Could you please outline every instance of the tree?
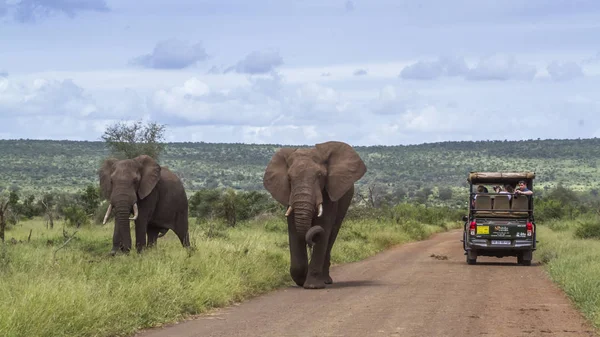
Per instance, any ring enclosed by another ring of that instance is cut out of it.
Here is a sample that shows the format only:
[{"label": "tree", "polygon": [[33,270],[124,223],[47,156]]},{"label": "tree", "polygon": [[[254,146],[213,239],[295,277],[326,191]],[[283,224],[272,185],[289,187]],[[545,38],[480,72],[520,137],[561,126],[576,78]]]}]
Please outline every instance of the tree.
[{"label": "tree", "polygon": [[226,220],[230,227],[235,227],[237,220],[237,206],[236,208],[237,200],[237,196],[235,190],[231,189],[227,189],[222,195],[219,204],[222,215]]},{"label": "tree", "polygon": [[442,200],[446,201],[451,199],[452,197],[453,192],[451,188],[447,187],[440,187],[439,190],[438,195],[439,193],[439,199]]},{"label": "tree", "polygon": [[54,226],[54,220],[56,216],[55,204],[54,195],[50,193],[45,193],[39,201],[43,209],[43,213],[45,214],[46,218],[46,228],[52,229]]},{"label": "tree", "polygon": [[126,122],[118,122],[108,126],[101,138],[105,141],[110,151],[115,157],[125,159],[131,159],[143,154],[147,155],[157,160],[159,156],[164,149],[164,136],[165,126],[154,122],[149,122],[144,126],[141,120],[130,124]]},{"label": "tree", "polygon": [[100,204],[100,187],[89,184],[79,195],[79,199],[86,214],[93,216]]},{"label": "tree", "polygon": [[5,239],[6,217],[8,209],[10,205],[9,199],[4,197],[0,197],[0,239],[2,243],[4,243]]}]

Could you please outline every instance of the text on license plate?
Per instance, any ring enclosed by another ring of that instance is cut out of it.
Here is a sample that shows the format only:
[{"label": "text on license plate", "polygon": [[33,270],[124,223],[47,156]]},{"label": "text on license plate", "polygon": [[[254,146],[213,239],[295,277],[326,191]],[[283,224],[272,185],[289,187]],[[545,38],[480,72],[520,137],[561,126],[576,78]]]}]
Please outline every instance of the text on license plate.
[{"label": "text on license plate", "polygon": [[489,234],[489,226],[477,226],[477,230],[476,233],[479,234]]},{"label": "text on license plate", "polygon": [[492,240],[491,243],[493,245],[510,245],[511,243],[511,241],[509,240]]}]

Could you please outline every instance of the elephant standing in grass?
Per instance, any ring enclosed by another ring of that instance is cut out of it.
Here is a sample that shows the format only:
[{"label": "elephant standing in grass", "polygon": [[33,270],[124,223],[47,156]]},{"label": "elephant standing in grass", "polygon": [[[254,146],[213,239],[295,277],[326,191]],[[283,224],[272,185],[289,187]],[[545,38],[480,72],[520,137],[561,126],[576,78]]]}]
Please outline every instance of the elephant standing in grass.
[{"label": "elephant standing in grass", "polygon": [[[332,141],[318,144],[314,147],[301,149],[283,148],[276,152],[267,166],[263,179],[264,186],[276,201],[287,207],[286,215],[287,219],[291,261],[290,272],[292,278],[297,285],[309,289],[320,289],[333,282],[329,274],[331,250],[354,194],[354,183],[366,173],[367,169],[357,152],[349,145],[343,142]],[[309,265],[306,244],[313,248],[311,260]]]},{"label": "elephant standing in grass", "polygon": [[[110,202],[103,222],[105,224],[113,208],[115,213],[115,222],[111,254],[113,255],[120,249],[125,252],[129,252],[131,248],[130,220],[135,220],[136,249],[139,253],[146,245],[151,246],[155,244],[159,236],[163,236],[169,229],[173,230],[178,237],[184,247],[189,247],[188,216],[188,202],[184,187],[180,179],[166,167],[162,167],[151,157],[144,154],[133,159],[118,160],[114,159],[106,159],[98,172],[102,196]],[[134,217],[129,218],[132,212]]]}]

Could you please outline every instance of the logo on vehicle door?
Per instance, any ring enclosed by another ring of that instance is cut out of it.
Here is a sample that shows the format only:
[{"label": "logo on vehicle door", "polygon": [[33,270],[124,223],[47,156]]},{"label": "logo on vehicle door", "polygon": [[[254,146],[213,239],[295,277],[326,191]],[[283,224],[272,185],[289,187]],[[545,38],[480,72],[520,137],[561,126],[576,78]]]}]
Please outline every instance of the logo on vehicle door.
[{"label": "logo on vehicle door", "polygon": [[495,231],[508,231],[508,227],[502,226],[496,226],[494,227]]}]

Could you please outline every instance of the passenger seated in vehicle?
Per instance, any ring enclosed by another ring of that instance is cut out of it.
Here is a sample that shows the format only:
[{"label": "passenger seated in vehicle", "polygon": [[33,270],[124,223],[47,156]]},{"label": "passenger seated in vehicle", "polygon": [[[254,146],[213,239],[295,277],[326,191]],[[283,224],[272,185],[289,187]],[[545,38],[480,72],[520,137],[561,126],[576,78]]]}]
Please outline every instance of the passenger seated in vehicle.
[{"label": "passenger seated in vehicle", "polygon": [[509,201],[510,199],[511,201],[512,195],[514,192],[514,190],[511,185],[507,184],[497,193],[504,194],[509,194],[508,197]]},{"label": "passenger seated in vehicle", "polygon": [[[488,189],[484,186],[482,185],[478,185],[476,192],[479,193],[488,193]],[[472,207],[475,207],[475,199],[477,198],[477,194],[475,194],[472,201]]]},{"label": "passenger seated in vehicle", "polygon": [[518,182],[518,186],[516,190],[515,191],[516,194],[523,195],[532,195],[533,193],[532,191],[528,189],[526,184],[525,181],[522,180]]}]

